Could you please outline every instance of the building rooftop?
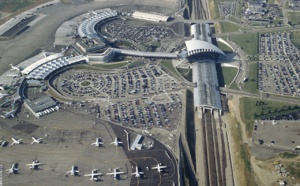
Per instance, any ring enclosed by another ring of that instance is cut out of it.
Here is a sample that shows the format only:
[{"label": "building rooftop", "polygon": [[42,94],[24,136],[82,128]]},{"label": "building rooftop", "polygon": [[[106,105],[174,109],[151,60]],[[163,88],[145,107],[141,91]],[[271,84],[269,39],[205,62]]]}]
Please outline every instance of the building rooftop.
[{"label": "building rooftop", "polygon": [[25,99],[24,102],[30,107],[32,111],[38,113],[36,112],[42,111],[48,108],[53,107],[57,104],[56,103],[51,97],[45,95],[45,96],[42,97],[32,101],[28,100],[30,99]]}]

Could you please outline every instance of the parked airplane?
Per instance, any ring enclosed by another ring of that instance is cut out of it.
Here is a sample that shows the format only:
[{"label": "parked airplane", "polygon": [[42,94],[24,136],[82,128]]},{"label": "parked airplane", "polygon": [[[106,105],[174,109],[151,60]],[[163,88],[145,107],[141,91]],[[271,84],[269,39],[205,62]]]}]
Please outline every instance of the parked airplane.
[{"label": "parked airplane", "polygon": [[0,99],[5,97],[9,95],[10,94],[6,94],[0,93]]},{"label": "parked airplane", "polygon": [[137,165],[136,167],[136,172],[134,172],[130,175],[135,175],[135,177],[140,177],[142,173],[143,175],[144,173],[143,172],[139,172],[138,167]]},{"label": "parked airplane", "polygon": [[158,172],[161,173],[165,167],[166,168],[168,167],[166,166],[161,166],[161,163],[157,164],[157,166],[151,168],[153,169],[157,169]]},{"label": "parked airplane", "polygon": [[31,144],[37,143],[41,143],[42,142],[42,138],[38,138],[38,139],[34,137],[32,137],[33,140]]},{"label": "parked airplane", "polygon": [[38,162],[40,161],[36,160],[34,161],[30,164],[26,164],[26,166],[31,166],[29,167],[32,171],[33,169],[38,170],[38,166],[42,164]]},{"label": "parked airplane", "polygon": [[6,170],[8,173],[13,174],[11,173],[16,174],[18,172],[17,163],[13,163],[11,167],[11,168]]},{"label": "parked airplane", "polygon": [[10,65],[12,70],[15,70],[20,71],[20,68],[16,66],[13,66],[11,63]]},{"label": "parked airplane", "polygon": [[93,169],[91,174],[86,174],[83,176],[87,176],[91,177],[90,180],[93,181],[98,181],[98,176],[99,176],[103,175],[99,172],[100,173],[96,172],[99,171],[97,169]]},{"label": "parked airplane", "polygon": [[110,144],[113,144],[117,146],[120,144],[121,144],[123,143],[117,140],[119,139],[115,138],[115,141]]},{"label": "parked airplane", "polygon": [[98,147],[101,145],[103,145],[103,142],[99,141],[102,139],[100,138],[96,138],[96,141],[90,145],[94,145]]},{"label": "parked airplane", "polygon": [[114,179],[117,180],[118,179],[117,176],[121,174],[124,174],[124,172],[119,172],[118,168],[116,168],[112,171],[114,172],[108,173],[105,174],[108,175],[113,175]]},{"label": "parked airplane", "polygon": [[65,173],[68,174],[69,174],[73,176],[77,176],[79,174],[79,170],[76,169],[75,171],[75,166],[72,166],[72,169],[69,171]]},{"label": "parked airplane", "polygon": [[[9,112],[3,111],[5,112],[4,117],[5,118],[10,118],[8,117],[14,118],[15,114],[17,110],[15,109],[10,111]],[[2,115],[2,117],[3,117],[3,116]]]},{"label": "parked airplane", "polygon": [[0,90],[4,90],[4,87],[2,86],[0,86]]},{"label": "parked airplane", "polygon": [[15,144],[21,144],[22,142],[21,143],[22,139],[16,139],[12,138],[13,141],[10,146],[13,146]]},{"label": "parked airplane", "polygon": [[0,140],[0,147],[5,147],[7,143],[6,141],[2,140]]}]

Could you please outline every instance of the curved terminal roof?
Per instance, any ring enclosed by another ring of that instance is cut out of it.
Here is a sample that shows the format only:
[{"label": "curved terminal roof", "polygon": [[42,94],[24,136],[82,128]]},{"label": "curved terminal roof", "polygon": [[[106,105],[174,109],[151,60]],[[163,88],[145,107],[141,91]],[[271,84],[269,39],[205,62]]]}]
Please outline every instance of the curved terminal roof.
[{"label": "curved terminal roof", "polygon": [[78,35],[81,37],[86,37],[91,39],[93,38],[97,38],[98,35],[95,29],[95,25],[100,22],[106,19],[112,18],[117,16],[118,15],[116,11],[111,11],[105,11],[95,15],[95,16],[90,17],[82,22],[79,26],[78,29]]},{"label": "curved terminal roof", "polygon": [[190,40],[185,42],[187,48],[188,54],[188,56],[190,56],[201,53],[208,52],[212,52],[220,54],[226,57],[225,53],[216,46],[208,42],[207,42],[200,40]]},{"label": "curved terminal roof", "polygon": [[71,57],[69,56],[57,58],[50,61],[48,61],[39,66],[38,66],[30,71],[26,77],[26,79],[44,79],[51,73],[59,69],[60,68],[79,62],[83,61],[88,61],[88,58],[84,56],[80,55],[79,56]]},{"label": "curved terminal roof", "polygon": [[207,61],[203,61],[200,63],[193,63],[192,69],[193,75],[193,83],[197,84],[196,85],[194,89],[194,106],[198,106],[206,108],[215,108],[221,110],[222,108],[221,103],[220,92],[218,86],[217,72],[216,71],[215,63],[212,62],[208,60]]},{"label": "curved terminal roof", "polygon": [[169,16],[167,16],[156,14],[149,13],[137,11],[135,11],[132,15],[133,18],[141,19],[146,20],[160,22],[160,21],[167,22],[169,18]]}]

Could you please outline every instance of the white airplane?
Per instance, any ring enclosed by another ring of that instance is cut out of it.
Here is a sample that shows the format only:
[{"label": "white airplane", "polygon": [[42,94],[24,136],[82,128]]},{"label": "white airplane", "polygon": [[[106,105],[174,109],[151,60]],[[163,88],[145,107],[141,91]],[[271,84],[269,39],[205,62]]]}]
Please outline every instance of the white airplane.
[{"label": "white airplane", "polygon": [[96,138],[96,141],[90,145],[94,145],[98,147],[101,145],[103,145],[103,142],[100,141],[101,138]]},{"label": "white airplane", "polygon": [[20,71],[20,68],[16,66],[13,66],[11,63],[10,65],[12,70],[15,70]]},{"label": "white airplane", "polygon": [[4,147],[5,146],[7,142],[3,140],[0,140],[0,147]]},{"label": "white airplane", "polygon": [[69,175],[75,176],[79,174],[79,170],[75,170],[75,166],[72,166],[72,169],[69,171],[65,173],[67,174],[71,174]]},{"label": "white airplane", "polygon": [[123,143],[117,140],[119,139],[115,138],[115,141],[110,144],[113,144],[117,146],[120,144],[121,144]]},{"label": "white airplane", "polygon": [[41,143],[42,142],[42,138],[38,138],[38,139],[34,137],[32,137],[33,140],[31,144],[37,143]]},{"label": "white airplane", "polygon": [[130,175],[135,175],[135,177],[140,177],[142,173],[143,175],[144,173],[143,172],[139,172],[138,167],[137,165],[136,167],[136,172],[135,172]]},{"label": "white airplane", "polygon": [[13,163],[10,169],[7,169],[6,171],[11,174],[13,173],[13,174],[17,173],[18,169],[17,167],[17,163]]},{"label": "white airplane", "polygon": [[39,165],[40,165],[42,164],[38,162],[40,161],[36,160],[34,161],[30,164],[26,164],[26,166],[31,166],[29,167],[32,171],[33,169],[37,170]]},{"label": "white airplane", "polygon": [[160,174],[164,168],[167,168],[167,166],[161,166],[161,163],[157,164],[157,166],[151,168],[153,169],[157,169],[157,170]]},{"label": "white airplane", "polygon": [[0,93],[0,99],[5,97],[9,95],[10,94],[6,94]]},{"label": "white airplane", "polygon": [[0,86],[0,90],[4,90],[4,87],[2,86]]},{"label": "white airplane", "polygon": [[21,143],[22,139],[16,139],[12,138],[13,141],[10,146],[13,146],[15,144],[21,144],[22,142]]},{"label": "white airplane", "polygon": [[118,179],[117,176],[121,174],[124,174],[124,172],[119,172],[118,168],[116,168],[112,171],[114,172],[108,173],[105,174],[108,175],[113,175],[114,179],[117,180]]},{"label": "white airplane", "polygon": [[93,181],[98,181],[98,176],[99,176],[103,175],[99,172],[100,173],[96,172],[99,171],[97,169],[93,169],[91,174],[86,174],[83,176],[87,176],[91,177],[90,180]]}]

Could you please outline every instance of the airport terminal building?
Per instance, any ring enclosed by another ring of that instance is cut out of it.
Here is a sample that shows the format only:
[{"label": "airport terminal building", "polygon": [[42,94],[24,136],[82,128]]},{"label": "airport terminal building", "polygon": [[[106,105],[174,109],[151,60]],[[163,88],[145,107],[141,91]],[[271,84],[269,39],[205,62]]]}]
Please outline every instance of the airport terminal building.
[{"label": "airport terminal building", "polygon": [[212,111],[217,110],[221,113],[222,109],[220,93],[217,76],[216,66],[215,63],[220,55],[226,57],[225,53],[216,46],[212,44],[212,39],[211,37],[209,24],[196,24],[191,26],[191,34],[193,37],[193,39],[185,42],[187,50],[187,59],[192,63],[193,81],[196,87],[194,89],[194,105],[195,109],[202,109],[203,111],[207,109]]}]

